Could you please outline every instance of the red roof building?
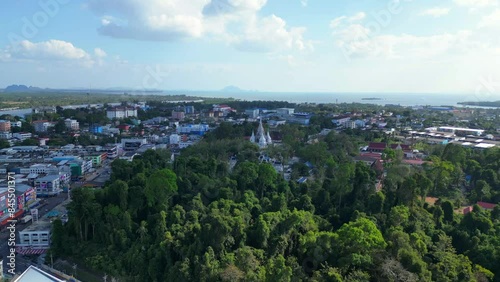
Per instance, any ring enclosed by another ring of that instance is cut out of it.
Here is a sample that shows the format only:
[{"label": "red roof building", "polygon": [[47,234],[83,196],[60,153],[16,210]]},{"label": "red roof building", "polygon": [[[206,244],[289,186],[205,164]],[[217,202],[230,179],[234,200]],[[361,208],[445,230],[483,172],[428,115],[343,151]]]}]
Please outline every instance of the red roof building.
[{"label": "red roof building", "polygon": [[481,208],[489,210],[493,210],[496,206],[496,204],[489,203],[483,202],[477,202],[477,206],[478,204]]}]

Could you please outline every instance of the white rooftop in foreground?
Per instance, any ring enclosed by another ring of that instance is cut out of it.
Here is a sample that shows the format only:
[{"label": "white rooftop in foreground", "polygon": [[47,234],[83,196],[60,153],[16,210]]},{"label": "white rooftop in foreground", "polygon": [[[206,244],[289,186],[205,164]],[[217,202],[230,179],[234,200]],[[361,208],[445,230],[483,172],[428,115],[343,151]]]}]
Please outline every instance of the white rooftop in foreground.
[{"label": "white rooftop in foreground", "polygon": [[40,269],[31,265],[17,278],[14,279],[13,282],[67,282],[65,281],[55,277]]}]

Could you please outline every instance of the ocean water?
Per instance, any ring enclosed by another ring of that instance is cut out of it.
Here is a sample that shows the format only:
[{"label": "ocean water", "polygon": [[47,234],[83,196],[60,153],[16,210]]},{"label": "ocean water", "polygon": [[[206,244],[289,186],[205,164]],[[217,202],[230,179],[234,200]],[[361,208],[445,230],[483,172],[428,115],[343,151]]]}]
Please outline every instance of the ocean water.
[{"label": "ocean water", "polygon": [[[288,101],[294,103],[364,103],[381,105],[392,104],[404,106],[415,106],[419,105],[424,106],[458,106],[457,102],[474,101],[483,101],[474,95],[456,94],[431,94],[385,93],[381,94],[373,93],[309,93],[287,92],[242,92],[238,93],[220,92],[192,92],[188,94],[200,97],[213,97],[232,98],[251,101],[260,100]],[[363,98],[378,98],[381,100],[363,100]],[[496,97],[496,100],[500,100],[500,97]]]},{"label": "ocean water", "polygon": [[[386,105],[388,104],[406,106],[460,106],[457,102],[476,102],[485,100],[473,94],[468,95],[462,94],[426,94],[404,93],[383,93],[379,94],[375,93],[310,93],[288,92],[260,92],[254,91],[233,93],[220,91],[219,92],[203,91],[165,91],[164,93],[156,95],[175,95],[184,94],[188,96],[225,98],[233,98],[241,100],[254,101],[258,100],[275,101],[287,101],[293,103],[361,103],[381,105]],[[32,109],[28,108],[8,111],[0,111],[0,115],[7,114],[21,116],[31,113]],[[500,97],[491,96],[485,101],[495,101],[500,100]],[[378,98],[381,100],[363,100],[363,98]]]}]

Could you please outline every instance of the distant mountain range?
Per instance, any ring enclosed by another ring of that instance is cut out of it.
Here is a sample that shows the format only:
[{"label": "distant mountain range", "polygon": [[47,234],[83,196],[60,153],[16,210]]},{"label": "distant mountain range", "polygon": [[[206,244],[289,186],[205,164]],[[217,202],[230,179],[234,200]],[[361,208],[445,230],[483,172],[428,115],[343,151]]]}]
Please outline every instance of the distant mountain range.
[{"label": "distant mountain range", "polygon": [[44,91],[44,89],[36,87],[29,86],[23,85],[10,85],[4,89],[4,92],[12,93],[13,92],[37,92]]},{"label": "distant mountain range", "polygon": [[218,91],[213,91],[207,90],[203,91],[199,90],[167,90],[149,89],[145,90],[130,88],[120,87],[116,87],[101,89],[72,88],[62,89],[58,89],[44,88],[22,85],[13,85],[7,86],[4,90],[0,89],[0,92],[9,93],[16,93],[39,92],[59,92],[80,93],[84,92],[86,93],[121,94],[126,93],[133,94],[139,92],[151,94],[169,92],[169,93],[184,92],[188,93],[205,92],[216,92],[237,93],[258,92],[255,90],[245,90],[233,85],[228,86]]}]

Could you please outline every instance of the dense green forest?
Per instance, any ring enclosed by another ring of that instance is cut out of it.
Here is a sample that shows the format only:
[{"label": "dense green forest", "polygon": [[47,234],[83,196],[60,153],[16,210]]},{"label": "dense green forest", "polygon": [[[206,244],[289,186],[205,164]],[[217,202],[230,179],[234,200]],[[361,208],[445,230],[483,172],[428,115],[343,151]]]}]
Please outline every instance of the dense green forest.
[{"label": "dense green forest", "polygon": [[[292,165],[292,180],[286,182],[270,163],[260,161],[260,149],[243,138],[256,126],[252,124],[237,126],[223,124],[198,144],[186,149],[170,164],[170,153],[165,151],[149,151],[130,162],[115,160],[112,165],[112,179],[104,189],[96,190],[81,188],[73,190],[68,223],[64,225],[58,220],[54,222],[51,253],[56,257],[77,258],[91,268],[107,273],[124,281],[407,281],[500,281],[500,210],[498,206],[492,211],[483,210],[477,205],[470,214],[463,215],[460,207],[480,201],[498,203],[500,199],[500,149],[476,151],[453,145],[434,147],[430,152],[429,163],[423,167],[412,167],[402,164],[397,153],[392,155],[392,162],[386,164],[383,189],[376,193],[377,174],[363,163],[352,162],[360,144],[376,137],[356,132],[349,134],[332,132],[317,143],[305,141],[314,129],[287,125],[279,129],[283,137],[283,145],[266,149],[264,153],[286,162],[294,156],[299,156],[302,162]],[[311,172],[310,180],[299,185],[294,178]],[[440,197],[435,204],[424,203],[427,196]],[[233,168],[229,162],[231,158],[237,160]]]}]

